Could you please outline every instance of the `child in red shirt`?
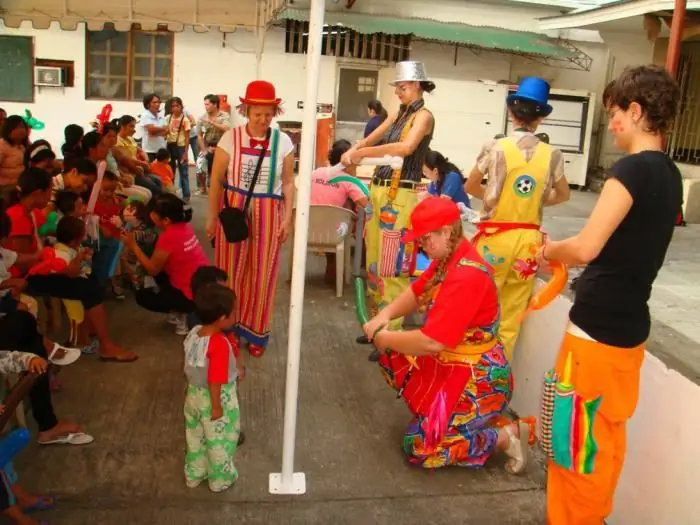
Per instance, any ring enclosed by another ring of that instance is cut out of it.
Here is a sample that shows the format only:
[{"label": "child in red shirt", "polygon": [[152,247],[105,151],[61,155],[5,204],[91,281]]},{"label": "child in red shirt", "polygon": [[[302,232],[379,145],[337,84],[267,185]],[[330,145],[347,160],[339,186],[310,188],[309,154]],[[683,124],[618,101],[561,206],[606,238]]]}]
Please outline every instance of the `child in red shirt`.
[{"label": "child in red shirt", "polygon": [[156,154],[156,159],[151,163],[150,168],[152,173],[160,178],[166,191],[173,194],[177,193],[174,183],[174,174],[170,162],[170,154],[168,150],[162,147]]},{"label": "child in red shirt", "polygon": [[93,257],[93,267],[92,274],[97,278],[99,283],[104,285],[110,282],[115,298],[124,300],[124,293],[115,276],[109,274],[113,260],[117,255],[120,242],[122,221],[120,217],[121,203],[116,194],[119,181],[118,176],[112,172],[106,171],[103,177],[94,210],[94,214],[99,217],[99,224],[100,234],[99,245],[95,247],[95,253]]},{"label": "child in red shirt", "polygon": [[184,342],[185,358],[184,370],[188,383],[184,407],[186,444],[185,469],[186,485],[192,489],[207,480],[211,492],[221,492],[229,488],[236,482],[238,475],[234,462],[240,431],[240,414],[237,392],[238,377],[233,345],[223,332],[233,327],[234,321],[235,295],[230,288],[214,283],[201,287],[194,300],[196,312],[202,324],[193,328]]}]

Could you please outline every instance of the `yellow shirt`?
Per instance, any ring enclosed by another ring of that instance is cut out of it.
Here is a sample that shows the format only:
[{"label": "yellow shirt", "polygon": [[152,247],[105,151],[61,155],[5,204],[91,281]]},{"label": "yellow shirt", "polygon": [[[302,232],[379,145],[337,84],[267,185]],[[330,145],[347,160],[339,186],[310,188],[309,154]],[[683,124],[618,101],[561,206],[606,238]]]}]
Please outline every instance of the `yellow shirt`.
[{"label": "yellow shirt", "polygon": [[126,149],[128,153],[131,158],[136,158],[137,154],[137,149],[138,149],[136,141],[131,137],[126,137],[126,138],[119,136],[117,143],[117,147]]}]

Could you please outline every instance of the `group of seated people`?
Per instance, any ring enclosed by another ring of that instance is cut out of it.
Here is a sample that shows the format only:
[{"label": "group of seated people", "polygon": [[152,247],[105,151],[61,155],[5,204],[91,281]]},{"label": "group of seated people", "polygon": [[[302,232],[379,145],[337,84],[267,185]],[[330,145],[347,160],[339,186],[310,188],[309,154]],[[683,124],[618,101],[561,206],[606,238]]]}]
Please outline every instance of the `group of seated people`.
[{"label": "group of seated people", "polygon": [[[134,362],[138,354],[124,349],[111,338],[105,302],[110,293],[116,299],[125,299],[125,288],[131,288],[137,304],[149,310],[166,314],[178,335],[186,335],[191,327],[194,308],[191,281],[196,269],[211,265],[190,224],[192,212],[176,194],[167,157],[159,154],[150,162],[134,141],[135,119],[127,115],[85,135],[80,125],[67,125],[61,161],[46,140],[29,141],[29,129],[23,120],[8,116],[3,123],[2,136],[14,140],[22,129],[21,137],[15,143],[0,144],[0,180],[9,182],[0,189],[0,351],[37,356],[40,363],[49,363],[49,373],[40,373],[29,394],[32,415],[38,428],[37,441],[42,445],[85,445],[94,439],[75,422],[57,418],[51,397],[58,384],[51,372],[53,366],[63,364],[69,353],[96,354],[100,360],[110,362]],[[58,344],[40,330],[38,302],[51,298],[60,301],[44,301],[44,308],[65,308],[68,319],[72,308],[80,310],[80,322],[69,344]],[[40,503],[53,506],[53,502],[21,497],[4,466],[0,464],[0,472],[7,494],[0,489],[0,511],[17,523],[38,524],[23,514],[22,508]],[[17,174],[8,170],[4,149],[22,147],[23,163]]]}]

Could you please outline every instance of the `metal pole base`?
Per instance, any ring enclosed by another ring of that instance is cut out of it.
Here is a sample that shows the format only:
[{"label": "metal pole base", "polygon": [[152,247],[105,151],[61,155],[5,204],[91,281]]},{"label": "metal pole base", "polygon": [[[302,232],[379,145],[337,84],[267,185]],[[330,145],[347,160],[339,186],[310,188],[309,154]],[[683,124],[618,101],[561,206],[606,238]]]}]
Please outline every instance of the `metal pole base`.
[{"label": "metal pole base", "polygon": [[269,476],[269,494],[286,495],[302,495],[306,493],[306,479],[304,473],[293,473],[291,481],[286,483],[283,481],[283,477],[281,473],[271,473]]}]

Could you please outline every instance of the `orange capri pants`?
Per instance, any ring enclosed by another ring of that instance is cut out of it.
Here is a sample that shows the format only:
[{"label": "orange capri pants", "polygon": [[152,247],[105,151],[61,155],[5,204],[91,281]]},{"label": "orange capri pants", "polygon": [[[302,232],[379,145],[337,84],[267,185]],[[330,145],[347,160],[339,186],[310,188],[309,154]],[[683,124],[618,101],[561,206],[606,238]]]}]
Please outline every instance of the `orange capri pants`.
[{"label": "orange capri pants", "polygon": [[[644,345],[633,348],[620,348],[610,346],[573,335],[567,331],[554,370],[560,378],[564,376],[568,354],[573,357],[570,361],[571,371],[569,383],[582,402],[597,407],[589,413],[590,429],[586,456],[591,460],[585,465],[587,473],[577,472],[575,467],[561,465],[549,460],[547,487],[547,525],[604,525],[604,519],[612,513],[614,495],[624,461],[626,446],[626,424],[635,411],[638,400],[641,368],[644,357]],[[554,425],[552,435],[553,443],[563,435]],[[574,450],[577,445],[564,443],[564,446]],[[565,439],[572,439],[573,431]],[[581,436],[576,436],[579,446]]]}]

